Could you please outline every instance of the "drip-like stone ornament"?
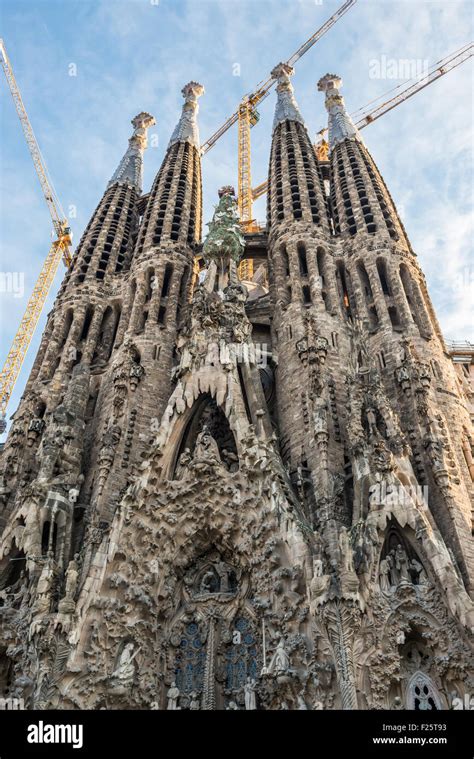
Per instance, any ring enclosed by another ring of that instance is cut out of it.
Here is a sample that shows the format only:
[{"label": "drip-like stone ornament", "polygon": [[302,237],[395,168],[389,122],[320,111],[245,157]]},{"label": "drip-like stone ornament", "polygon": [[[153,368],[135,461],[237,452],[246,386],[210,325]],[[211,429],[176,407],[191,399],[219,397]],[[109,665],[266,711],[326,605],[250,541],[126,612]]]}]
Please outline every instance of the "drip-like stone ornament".
[{"label": "drip-like stone ornament", "polygon": [[129,145],[126,152],[108,185],[109,187],[115,184],[129,184],[136,188],[140,194],[142,189],[143,157],[144,150],[147,148],[147,131],[149,127],[153,126],[156,122],[153,116],[146,112],[140,112],[131,122],[134,128],[134,132],[129,139]]},{"label": "drip-like stone ornament", "polygon": [[273,132],[279,124],[286,121],[295,121],[304,125],[304,121],[294,96],[294,91],[290,79],[294,72],[294,68],[285,63],[280,63],[272,70],[271,75],[277,82],[277,100],[273,125]]},{"label": "drip-like stone ornament", "polygon": [[343,98],[339,92],[339,90],[342,85],[342,80],[339,76],[332,74],[327,74],[318,81],[317,86],[318,90],[326,94],[325,105],[329,115],[328,125],[329,139],[329,149],[331,150],[338,144],[342,142],[346,139],[355,139],[362,141],[359,133],[346,110]]},{"label": "drip-like stone ornament", "polygon": [[188,142],[199,150],[200,144],[199,131],[197,121],[197,115],[199,110],[198,99],[205,91],[204,86],[192,80],[182,88],[182,94],[185,100],[182,110],[181,116],[174,130],[169,143],[169,147],[178,142]]}]

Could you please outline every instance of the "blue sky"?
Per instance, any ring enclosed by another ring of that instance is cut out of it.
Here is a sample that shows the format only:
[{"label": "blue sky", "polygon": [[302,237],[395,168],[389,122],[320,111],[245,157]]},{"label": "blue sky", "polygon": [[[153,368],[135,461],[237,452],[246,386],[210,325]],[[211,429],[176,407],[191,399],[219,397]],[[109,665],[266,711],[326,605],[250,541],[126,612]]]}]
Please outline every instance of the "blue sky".
[{"label": "blue sky", "polygon": [[[181,87],[191,79],[199,80],[207,89],[200,101],[200,129],[202,142],[234,111],[239,99],[269,73],[275,64],[286,59],[342,4],[340,0],[71,0],[2,0],[0,14],[1,30],[33,127],[64,210],[74,207],[77,215],[70,220],[76,244],[126,147],[131,131],[130,120],[142,109],[154,114],[158,124],[150,132],[158,136],[158,146],[149,148],[145,157],[144,188],[147,192],[158,169],[181,108]],[[397,204],[422,267],[446,337],[472,340],[472,181],[472,61],[461,66],[364,130],[364,139],[378,165]],[[322,95],[315,90],[318,78],[328,72],[342,75],[347,108],[352,111],[405,80],[374,77],[374,64],[405,59],[430,66],[472,39],[472,0],[360,0],[297,64],[293,81],[296,97],[312,137],[327,123]],[[1,292],[0,361],[4,360],[49,246],[51,222],[3,74],[0,89],[0,272],[24,273],[24,296]],[[209,222],[219,186],[237,183],[236,131],[234,127],[203,160],[204,220]],[[253,185],[266,178],[275,98],[274,92],[260,107],[261,121],[252,132]],[[63,275],[62,268],[54,284],[9,407],[9,414],[15,410],[34,358],[44,324]],[[265,219],[265,202],[262,198],[255,206],[256,218]]]}]

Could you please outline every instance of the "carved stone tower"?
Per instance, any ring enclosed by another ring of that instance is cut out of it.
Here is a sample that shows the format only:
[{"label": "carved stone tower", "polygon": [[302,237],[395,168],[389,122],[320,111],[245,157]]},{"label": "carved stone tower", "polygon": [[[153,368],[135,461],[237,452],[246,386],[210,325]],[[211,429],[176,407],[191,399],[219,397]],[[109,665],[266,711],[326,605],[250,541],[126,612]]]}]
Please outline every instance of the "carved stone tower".
[{"label": "carved stone tower", "polygon": [[[153,118],[144,112],[135,118],[129,147],[84,233],[47,324],[38,355],[1,457],[0,618],[0,696],[23,696],[28,708],[239,709],[446,709],[471,690],[469,635],[474,619],[470,595],[473,566],[471,534],[472,437],[466,391],[451,364],[421,272],[396,209],[378,169],[345,110],[338,77],[328,74],[319,81],[329,115],[329,144],[314,150],[292,91],[291,68],[282,63],[272,71],[278,88],[270,158],[267,227],[242,235],[233,187],[222,187],[208,234],[201,246],[201,175],[196,103],[204,88],[193,81],[183,88],[184,107],[149,195],[141,195],[142,154]],[[254,272],[250,281],[239,278],[239,272]]]},{"label": "carved stone tower", "polygon": [[[346,319],[365,323],[368,336],[367,349],[376,360],[377,371],[411,448],[411,461],[416,482],[430,490],[430,510],[438,528],[452,549],[468,587],[472,584],[471,510],[469,492],[472,486],[463,451],[463,439],[469,424],[469,411],[458,403],[456,377],[426,287],[425,280],[383,179],[348,115],[339,91],[341,78],[326,74],[318,83],[318,89],[325,92],[329,121],[329,142],[331,153],[331,203],[337,231],[341,239],[343,255],[337,263],[336,274],[342,313]],[[423,393],[417,392],[413,384],[417,371],[425,388]]]},{"label": "carved stone tower", "polygon": [[[141,193],[143,151],[146,147],[146,129],[155,122],[149,114],[141,113],[132,120],[134,131],[127,150],[90,221],[77,248],[73,262],[64,279],[46,326],[34,364],[3,453],[3,464],[9,483],[3,495],[5,506],[2,518],[9,514],[18,496],[17,485],[28,486],[34,481],[38,468],[38,451],[49,426],[53,424],[56,408],[64,402],[66,389],[78,374],[92,374],[82,405],[73,409],[73,413],[85,423],[92,422],[98,386],[94,375],[102,372],[112,353],[120,320],[123,282],[129,268],[138,228],[137,200]],[[77,488],[73,476],[71,487]],[[71,441],[74,447],[79,441]]]}]

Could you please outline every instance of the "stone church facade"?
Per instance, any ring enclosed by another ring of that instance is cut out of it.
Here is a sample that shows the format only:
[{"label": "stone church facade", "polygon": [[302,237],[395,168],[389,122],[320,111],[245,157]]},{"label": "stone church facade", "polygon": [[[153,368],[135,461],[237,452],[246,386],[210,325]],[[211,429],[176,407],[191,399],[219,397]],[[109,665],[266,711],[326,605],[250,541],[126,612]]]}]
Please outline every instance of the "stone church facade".
[{"label": "stone church facade", "polygon": [[201,171],[197,115],[201,84],[185,85],[183,110],[149,194],[141,194],[142,161],[152,116],[139,113],[126,152],[86,228],[49,316],[35,362],[0,459],[0,689],[2,696],[22,698],[27,708],[232,710],[375,709],[447,709],[473,691],[470,637],[474,620],[470,595],[473,577],[471,424],[466,390],[450,360],[417,259],[382,176],[345,109],[338,76],[327,75],[318,82],[329,114],[329,146],[315,153],[293,93],[289,66],[276,67],[277,97],[270,157],[267,226],[242,234],[232,187],[222,187],[207,237],[201,244]]}]

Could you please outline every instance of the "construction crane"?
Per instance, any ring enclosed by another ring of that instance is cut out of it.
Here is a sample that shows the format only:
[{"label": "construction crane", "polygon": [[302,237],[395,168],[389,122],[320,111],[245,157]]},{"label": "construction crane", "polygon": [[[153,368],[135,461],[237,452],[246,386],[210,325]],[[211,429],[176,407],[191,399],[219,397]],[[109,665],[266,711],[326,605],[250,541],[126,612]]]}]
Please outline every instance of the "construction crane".
[{"label": "construction crane", "polygon": [[[463,63],[474,55],[474,43],[467,43],[463,47],[439,61],[420,78],[409,84],[401,84],[376,98],[360,108],[351,115],[356,127],[360,130],[364,128],[444,75]],[[328,145],[324,138],[327,128],[322,128],[318,133],[322,138],[314,147],[319,159],[327,158]],[[267,182],[266,180],[252,190],[252,199],[256,200],[267,192]],[[377,106],[373,104],[383,98],[383,102]],[[392,98],[386,98],[393,93]]]},{"label": "construction crane", "polygon": [[[470,42],[445,58],[435,63],[433,67],[421,78],[417,78],[415,82],[408,86],[401,89],[403,85],[399,85],[383,95],[367,104],[353,114],[351,114],[357,128],[361,129],[368,125],[406,100],[467,60],[474,55],[474,43]],[[384,100],[382,104],[372,108],[367,113],[367,108],[375,102],[400,89],[402,90],[388,100]]]},{"label": "construction crane", "polygon": [[[209,151],[218,140],[234,124],[238,121],[238,206],[241,223],[245,231],[251,231],[254,224],[252,213],[253,196],[251,182],[251,141],[250,130],[259,120],[257,105],[267,97],[276,82],[275,78],[271,76],[259,83],[254,91],[244,97],[235,113],[225,121],[223,125],[200,147],[203,154]],[[287,65],[292,66],[356,3],[356,0],[347,0],[287,61]]]},{"label": "construction crane", "polygon": [[62,258],[67,267],[72,259],[70,248],[72,240],[72,234],[58,198],[48,175],[45,163],[28,117],[6,50],[4,41],[0,39],[0,59],[7,81],[22,127],[51,217],[56,238],[52,243],[37,280],[0,375],[0,434],[6,430],[6,409],[49,291]]}]

